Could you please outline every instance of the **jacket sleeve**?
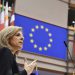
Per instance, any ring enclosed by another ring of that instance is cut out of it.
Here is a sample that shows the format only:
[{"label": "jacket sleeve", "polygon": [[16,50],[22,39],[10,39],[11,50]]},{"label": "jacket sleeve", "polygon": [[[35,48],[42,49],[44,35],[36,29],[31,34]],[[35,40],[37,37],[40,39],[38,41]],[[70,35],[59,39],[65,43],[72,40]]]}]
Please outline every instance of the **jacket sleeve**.
[{"label": "jacket sleeve", "polygon": [[[20,72],[20,75],[27,75],[27,74],[26,70],[24,70]],[[35,75],[35,73],[31,73],[30,75]]]},{"label": "jacket sleeve", "polygon": [[26,70],[22,70],[24,71],[20,71],[20,75],[27,75],[27,74]]},{"label": "jacket sleeve", "polygon": [[[8,70],[11,70],[11,65],[9,61],[10,60],[11,62],[11,55],[9,51],[5,48],[1,48],[3,49],[0,49],[0,75],[8,75],[7,73],[11,72]],[[13,73],[9,74],[10,75],[13,75],[11,74]]]},{"label": "jacket sleeve", "polygon": [[31,75],[37,75],[35,73],[31,73]]}]

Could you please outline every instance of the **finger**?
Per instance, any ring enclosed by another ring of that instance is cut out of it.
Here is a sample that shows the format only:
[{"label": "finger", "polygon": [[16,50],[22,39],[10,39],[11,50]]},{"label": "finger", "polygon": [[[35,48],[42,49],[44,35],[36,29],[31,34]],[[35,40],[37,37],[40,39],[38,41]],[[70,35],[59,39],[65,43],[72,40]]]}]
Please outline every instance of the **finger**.
[{"label": "finger", "polygon": [[34,60],[34,62],[33,60],[31,64],[36,63],[37,60]]},{"label": "finger", "polygon": [[32,63],[28,65],[35,66],[36,66],[36,62],[32,62]]},{"label": "finger", "polygon": [[28,65],[26,61],[24,64],[24,66],[27,66]]},{"label": "finger", "polygon": [[37,64],[36,63],[35,69],[37,72],[38,68]]},{"label": "finger", "polygon": [[36,60],[37,62],[37,59],[33,59]]},{"label": "finger", "polygon": [[28,62],[26,57],[24,60],[24,62]]}]

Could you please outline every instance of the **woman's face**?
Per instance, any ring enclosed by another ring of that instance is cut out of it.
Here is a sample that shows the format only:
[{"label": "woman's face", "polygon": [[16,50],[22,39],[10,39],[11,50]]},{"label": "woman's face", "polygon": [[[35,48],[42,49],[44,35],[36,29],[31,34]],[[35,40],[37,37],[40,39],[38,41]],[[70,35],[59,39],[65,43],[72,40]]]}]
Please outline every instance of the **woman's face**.
[{"label": "woman's face", "polygon": [[23,45],[23,41],[24,39],[22,32],[23,31],[18,31],[14,36],[9,39],[9,43],[12,47],[13,48],[16,50],[21,49]]}]

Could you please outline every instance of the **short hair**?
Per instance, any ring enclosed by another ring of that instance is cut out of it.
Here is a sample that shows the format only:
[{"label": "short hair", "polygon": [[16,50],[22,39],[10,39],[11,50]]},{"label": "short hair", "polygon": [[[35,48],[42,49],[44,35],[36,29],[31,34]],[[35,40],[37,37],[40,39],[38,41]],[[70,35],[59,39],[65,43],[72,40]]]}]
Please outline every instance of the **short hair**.
[{"label": "short hair", "polygon": [[18,31],[22,31],[22,27],[16,26],[9,26],[0,31],[0,48],[5,47],[10,48],[8,49],[12,49],[12,47],[9,43],[9,38],[13,37]]}]

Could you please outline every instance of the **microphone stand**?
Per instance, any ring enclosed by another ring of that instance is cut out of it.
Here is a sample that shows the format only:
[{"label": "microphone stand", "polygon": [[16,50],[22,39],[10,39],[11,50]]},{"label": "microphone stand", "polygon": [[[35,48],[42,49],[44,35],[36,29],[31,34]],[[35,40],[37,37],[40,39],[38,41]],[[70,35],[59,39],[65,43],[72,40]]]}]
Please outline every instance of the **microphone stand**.
[{"label": "microphone stand", "polygon": [[67,73],[64,75],[68,75],[68,69],[69,71],[68,66],[69,65],[68,62],[69,60],[68,55],[69,53],[71,61],[74,67],[73,68],[73,75],[74,75],[74,72],[75,66],[74,62],[70,53],[70,51],[68,47],[68,46],[64,40],[64,43],[67,49],[67,68],[66,66],[67,70]]}]

